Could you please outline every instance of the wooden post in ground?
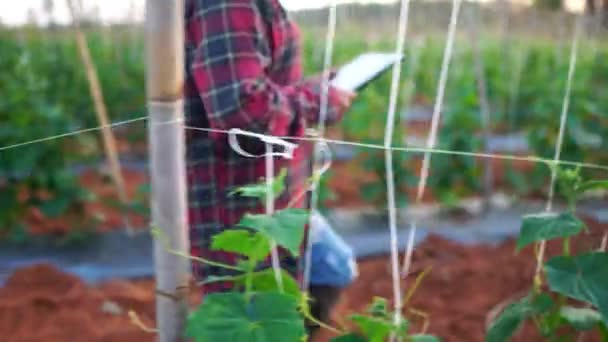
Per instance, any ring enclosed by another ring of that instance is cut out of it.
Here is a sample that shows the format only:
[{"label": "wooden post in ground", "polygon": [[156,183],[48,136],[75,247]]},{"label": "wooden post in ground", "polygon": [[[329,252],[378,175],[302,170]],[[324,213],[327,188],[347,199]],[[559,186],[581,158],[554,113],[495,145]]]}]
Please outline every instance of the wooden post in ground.
[{"label": "wooden post in ground", "polygon": [[[148,112],[152,199],[152,224],[161,230],[172,251],[187,253],[188,243],[186,212],[186,186],[182,91],[184,78],[184,0],[146,0],[145,36],[146,46],[146,80]],[[155,270],[158,293],[170,294],[157,296],[156,315],[160,342],[174,342],[182,339],[187,308],[183,289],[187,288],[189,279],[189,263],[187,259],[168,252],[165,244],[157,239],[155,243]]]},{"label": "wooden post in ground", "polygon": [[[77,46],[81,60],[84,66],[89,86],[90,93],[93,100],[98,122],[101,127],[103,144],[109,165],[112,178],[116,186],[120,202],[126,206],[129,202],[122,173],[115,140],[110,124],[101,86],[98,77],[97,71],[89,50],[85,35],[80,26],[80,12],[82,9],[82,5],[71,0],[67,0],[68,7],[70,11],[75,32]],[[131,226],[127,217],[125,214],[124,221],[128,230],[131,231]]]}]

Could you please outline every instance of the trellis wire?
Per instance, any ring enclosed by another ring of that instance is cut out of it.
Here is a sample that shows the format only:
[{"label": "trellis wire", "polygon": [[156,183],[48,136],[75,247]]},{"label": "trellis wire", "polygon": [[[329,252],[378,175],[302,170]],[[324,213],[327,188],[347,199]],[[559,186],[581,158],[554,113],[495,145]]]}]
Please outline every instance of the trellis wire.
[{"label": "trellis wire", "polygon": [[[431,124],[431,130],[427,140],[427,148],[431,149],[435,147],[443,103],[448,76],[449,67],[454,46],[457,23],[462,0],[453,0],[448,34],[441,67],[440,77],[438,85],[438,90],[434,105]],[[430,162],[430,158],[431,154],[427,152],[424,155],[423,164],[421,170],[421,174],[420,181],[418,185],[416,201],[420,201],[424,194],[428,177]]]},{"label": "trellis wire", "polygon": [[[431,124],[431,130],[427,140],[427,148],[432,149],[436,146],[437,135],[447,80],[450,62],[454,44],[459,12],[462,0],[453,0],[447,38],[443,57],[437,94],[434,106]],[[412,220],[407,242],[407,247],[404,258],[403,273],[404,277],[408,276],[411,265],[413,251],[413,247],[417,229],[417,222]],[[418,184],[416,200],[417,203],[421,202],[425,191],[430,165],[431,152],[425,152],[421,169],[420,179]]]},{"label": "trellis wire", "polygon": [[[561,160],[557,161],[551,159],[534,156],[526,156],[502,154],[482,153],[444,149],[417,147],[397,147],[393,146],[388,148],[393,151],[408,153],[425,153],[486,158],[537,163],[542,163],[548,165],[553,165],[553,164],[608,171],[608,165]],[[313,142],[323,142],[330,144],[356,147],[383,150],[387,148],[384,145],[323,138],[315,137],[304,137],[276,136],[276,138],[298,141]],[[185,129],[202,131],[211,133],[228,134],[231,131],[216,129],[195,127],[191,126],[184,126]]]},{"label": "trellis wire", "polygon": [[[579,15],[576,20],[572,41],[568,72],[560,120],[560,124],[555,151],[553,167],[551,169],[551,177],[548,198],[545,211],[550,212],[552,211],[554,195],[555,195],[555,185],[557,178],[557,162],[559,162],[563,145],[563,141],[566,128],[571,94],[572,82],[576,66],[578,51],[578,45],[583,23],[582,16]],[[537,253],[535,278],[541,275],[546,245],[546,241],[542,240],[540,243]]]},{"label": "trellis wire", "polygon": [[[389,221],[391,264],[394,302],[394,323],[397,327],[401,322],[402,318],[401,310],[403,305],[399,269],[399,258],[396,209],[396,204],[392,152],[389,148],[392,144],[398,97],[400,85],[402,60],[401,58],[393,67],[389,104],[384,138],[386,175],[387,183],[387,200],[389,212]],[[405,40],[406,39],[410,0],[402,0],[399,19],[396,48],[396,54],[401,56],[404,52]],[[390,339],[392,340],[396,339],[394,335]]]},{"label": "trellis wire", "polygon": [[148,119],[147,115],[142,117],[140,117],[128,120],[121,121],[105,125],[95,126],[97,127],[83,129],[56,135],[50,136],[44,138],[36,139],[24,142],[5,146],[0,148],[0,152],[16,148],[39,143],[46,142],[59,139],[97,131],[102,130],[108,128],[112,128],[136,122],[147,120]]},{"label": "trellis wire", "polygon": [[[322,90],[320,102],[320,107],[319,120],[317,130],[318,135],[323,138],[325,131],[325,127],[329,101],[330,79],[330,69],[332,64],[334,43],[335,38],[337,10],[337,5],[335,0],[331,0],[329,8],[328,23],[322,80]],[[310,198],[310,206],[312,213],[318,208],[318,187],[320,179],[317,176],[317,170],[319,167],[321,156],[319,146],[315,145],[313,153],[314,155],[312,168],[313,180],[312,192]],[[304,271],[301,287],[306,292],[310,283],[310,279],[312,256],[312,248],[311,229],[308,229],[306,241],[307,247],[305,250]],[[312,216],[311,214],[309,223],[312,224]]]},{"label": "trellis wire", "polygon": [[[548,165],[578,167],[586,169],[593,169],[597,170],[608,171],[608,165],[564,160],[556,160],[534,156],[526,156],[506,154],[490,153],[483,153],[445,149],[418,147],[403,147],[393,146],[388,149],[396,152],[411,153],[427,153],[443,155],[461,156],[479,158],[487,158],[501,160],[537,163]],[[274,136],[276,138],[306,142],[323,142],[329,144],[383,150],[387,148],[383,145],[379,144],[363,143],[352,141],[313,137]],[[0,152],[35,144],[88,133],[103,129],[101,126],[89,128],[60,134],[0,147]],[[167,121],[157,125],[169,125],[177,122],[182,123],[183,129],[203,131],[209,133],[230,134],[230,131],[210,128],[205,128],[183,125],[183,121]],[[138,118],[117,122],[107,125],[113,128],[140,121],[145,121],[149,117],[140,117]]]}]

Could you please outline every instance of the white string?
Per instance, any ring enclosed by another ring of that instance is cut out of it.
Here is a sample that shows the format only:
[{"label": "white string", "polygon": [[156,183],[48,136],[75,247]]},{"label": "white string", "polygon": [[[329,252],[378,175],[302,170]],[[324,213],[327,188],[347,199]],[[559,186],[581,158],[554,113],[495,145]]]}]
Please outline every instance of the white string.
[{"label": "white string", "polygon": [[[319,120],[317,129],[317,133],[320,138],[324,138],[326,120],[327,116],[329,100],[330,80],[330,69],[332,64],[336,25],[337,9],[336,1],[332,0],[329,7],[328,24],[325,49],[322,86],[322,92],[320,102],[320,107]],[[310,215],[309,228],[307,233],[304,266],[303,279],[301,284],[303,291],[307,291],[310,283],[310,279],[312,256],[312,241],[311,237],[312,215]],[[312,212],[316,211],[318,207],[318,185],[321,177],[316,177],[318,167],[320,163],[320,149],[315,145],[312,170],[313,181],[312,190],[310,201],[310,207]]]},{"label": "white string", "polygon": [[[391,151],[410,153],[430,153],[434,154],[486,158],[501,160],[518,161],[523,162],[540,163],[548,165],[552,165],[556,163],[559,165],[569,166],[608,171],[608,165],[561,160],[557,161],[536,156],[527,156],[503,154],[483,153],[445,149],[418,147],[389,147]],[[361,143],[357,142],[316,137],[304,137],[278,136],[277,138],[294,140],[295,141],[324,142],[328,144],[339,145],[382,150],[386,149],[385,145],[366,143]],[[184,126],[185,129],[203,131],[213,133],[227,134],[231,131],[223,130],[188,126]]]},{"label": "white string", "polygon": [[[418,66],[418,63],[421,52],[421,48],[417,46],[414,51],[414,55],[410,57],[410,69],[411,79],[412,85],[408,88],[408,92],[406,95],[406,103],[409,105],[411,102],[414,94],[415,88],[415,78]],[[402,272],[402,274],[404,277],[409,270],[411,266],[411,257],[413,253],[414,247],[415,234],[416,230],[410,227],[405,251]]]},{"label": "white string", "polygon": [[[398,243],[396,206],[395,189],[393,167],[393,157],[390,148],[392,144],[400,83],[401,78],[402,58],[393,66],[389,104],[386,124],[384,145],[385,149],[385,159],[387,195],[389,219],[391,263],[393,288],[394,306],[394,315],[393,319],[396,326],[400,326],[402,319],[402,307],[403,307],[401,286],[399,270],[399,256]],[[396,46],[396,55],[403,55],[409,14],[409,8],[410,0],[402,0],[401,5]],[[391,335],[391,340],[395,339],[395,335]]]},{"label": "white string", "polygon": [[[558,137],[555,151],[553,167],[551,167],[551,178],[548,198],[545,210],[547,212],[552,212],[553,202],[555,194],[555,185],[557,177],[558,165],[561,155],[561,154],[567,121],[571,94],[572,82],[576,66],[578,51],[578,44],[582,26],[582,16],[579,16],[576,21],[571,50],[568,74],[565,93],[564,95]],[[537,259],[536,276],[540,275],[542,268],[546,246],[546,241],[541,241],[537,255]]]},{"label": "white string", "polygon": [[[428,153],[444,155],[449,155],[512,161],[539,163],[549,165],[567,166],[608,171],[608,165],[564,160],[557,160],[533,156],[527,156],[503,154],[484,153],[465,151],[419,147],[393,147],[388,148],[393,151],[408,153]],[[0,152],[34,144],[101,130],[108,127],[115,127],[135,122],[147,120],[147,116],[139,118],[117,122],[104,126],[100,126],[61,134],[10,145],[0,147]],[[304,141],[356,147],[382,150],[386,149],[385,145],[365,143],[343,140],[339,140],[316,137],[271,136],[266,136],[269,137],[299,141]],[[203,128],[183,125],[184,129],[213,133],[226,134],[231,134],[231,130],[224,130],[208,128]],[[160,123],[153,123],[156,125],[167,125],[175,123],[183,123],[183,120],[173,120]]]},{"label": "white string", "polygon": [[[443,57],[437,94],[434,106],[431,124],[431,130],[427,142],[427,149],[434,149],[436,144],[438,127],[440,120],[448,74],[454,44],[459,12],[462,0],[453,0],[447,39]],[[408,277],[413,253],[413,247],[417,230],[417,224],[416,220],[412,220],[408,237],[407,246],[403,268],[403,276]],[[425,191],[429,169],[431,152],[425,152],[417,192],[416,203],[421,202]]]},{"label": "white string", "polygon": [[328,29],[326,37],[326,41],[323,72],[322,77],[322,87],[323,85],[320,101],[320,112],[318,126],[318,133],[322,138],[324,135],[328,110],[331,72],[331,68],[333,59],[333,52],[337,22],[337,8],[336,1],[332,0],[329,8],[328,25]]},{"label": "white string", "polygon": [[[436,143],[439,123],[441,118],[441,114],[448,75],[449,67],[452,55],[459,12],[461,6],[462,0],[453,0],[452,8],[447,39],[441,68],[440,78],[438,86],[438,91],[435,102],[434,107],[431,124],[431,130],[427,140],[427,148],[431,149],[435,147]],[[427,182],[430,162],[431,153],[425,153],[422,166],[420,181],[418,185],[417,198],[417,202],[422,199]]]},{"label": "white string", "polygon": [[0,147],[0,152],[16,148],[39,143],[46,142],[59,139],[91,132],[102,130],[108,128],[112,128],[140,121],[146,120],[147,116],[137,118],[128,120],[121,121],[114,123],[99,126],[75,131],[42,138],[15,144],[2,147]]}]

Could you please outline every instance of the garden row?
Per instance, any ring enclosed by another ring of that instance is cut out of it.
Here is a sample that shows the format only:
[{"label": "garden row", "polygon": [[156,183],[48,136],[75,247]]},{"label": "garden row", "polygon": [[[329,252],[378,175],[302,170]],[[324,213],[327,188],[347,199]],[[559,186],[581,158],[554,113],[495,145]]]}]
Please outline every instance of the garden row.
[{"label": "garden row", "polygon": [[[0,147],[97,125],[84,71],[79,61],[75,42],[69,32],[55,31],[20,30],[0,32],[0,87],[3,95],[0,99]],[[510,40],[507,50],[502,42],[485,37],[480,41],[491,112],[491,126],[494,134],[517,133],[527,137],[527,149],[522,154],[553,158],[568,71],[569,45],[538,40]],[[32,208],[37,208],[47,217],[85,215],[86,202],[99,201],[90,191],[80,185],[78,175],[73,172],[73,166],[97,162],[102,155],[99,136],[94,132],[32,145],[0,151],[0,228],[23,231],[23,215]],[[563,159],[599,163],[607,162],[608,93],[602,90],[608,86],[608,47],[585,40],[580,46],[577,66],[573,81],[568,124],[562,154]],[[145,115],[143,40],[137,30],[126,28],[104,28],[88,32],[89,45],[97,67],[111,119],[115,122]],[[463,37],[457,42],[449,77],[438,146],[443,149],[463,151],[483,151],[478,93],[474,69],[475,55],[469,41]],[[394,143],[401,146],[407,137],[425,137],[429,121],[417,122],[408,108],[429,108],[433,105],[443,50],[443,41],[439,39],[418,40],[407,46],[399,105],[403,113],[398,119],[401,129],[396,130]],[[343,122],[330,131],[331,136],[350,141],[383,144],[391,75],[387,75],[363,91]],[[479,193],[482,186],[483,163],[472,157],[437,155],[433,157],[430,191],[443,201]],[[362,197],[374,205],[384,200],[384,164],[381,150],[361,149],[350,164],[370,176],[372,185],[362,187]],[[370,50],[393,50],[393,37],[372,40],[339,34],[335,44],[335,65],[343,64],[358,54]],[[504,187],[528,194],[546,189],[548,174],[546,166],[538,164],[530,174],[505,163]],[[311,31],[304,31],[305,72],[312,74],[321,70],[324,45]],[[400,187],[411,187],[416,181],[415,155],[395,152],[396,182]],[[127,153],[145,145],[145,128],[142,122],[114,129]]]}]

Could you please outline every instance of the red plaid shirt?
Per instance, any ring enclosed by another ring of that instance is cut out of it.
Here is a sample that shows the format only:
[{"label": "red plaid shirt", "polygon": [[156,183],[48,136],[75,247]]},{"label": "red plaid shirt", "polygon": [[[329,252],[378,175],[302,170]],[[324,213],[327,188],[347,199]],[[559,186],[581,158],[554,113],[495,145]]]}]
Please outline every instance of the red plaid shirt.
[{"label": "red plaid shirt", "polygon": [[[186,56],[185,112],[187,126],[225,130],[236,128],[269,135],[298,137],[303,135],[306,127],[318,121],[321,85],[318,81],[302,80],[298,31],[277,0],[186,0],[185,24]],[[212,236],[234,226],[246,212],[263,212],[263,208],[257,200],[229,195],[235,189],[244,185],[259,182],[265,175],[265,158],[244,158],[230,149],[226,134],[187,130],[187,171],[191,249],[193,255],[227,263],[235,263],[235,255],[209,251]],[[301,192],[310,173],[309,164],[310,148],[301,144],[292,160],[275,159],[275,175],[282,168],[288,167],[287,191],[277,200],[276,208],[283,208],[291,197]],[[225,270],[194,263],[193,274],[196,280],[201,281],[211,275],[218,276],[227,275]],[[240,137],[239,141],[242,148],[251,154],[264,154],[265,145],[251,138]],[[328,122],[337,121],[341,115],[334,110],[336,93],[331,89]],[[212,286],[203,286],[203,292],[221,291],[231,288],[229,283],[217,283]],[[300,269],[297,260],[283,257],[283,266],[295,272]]]}]

